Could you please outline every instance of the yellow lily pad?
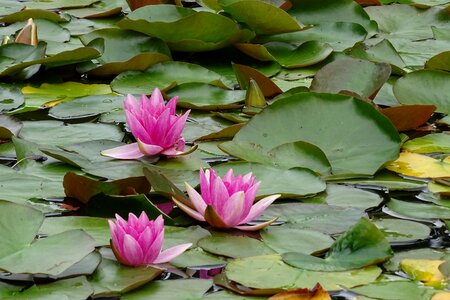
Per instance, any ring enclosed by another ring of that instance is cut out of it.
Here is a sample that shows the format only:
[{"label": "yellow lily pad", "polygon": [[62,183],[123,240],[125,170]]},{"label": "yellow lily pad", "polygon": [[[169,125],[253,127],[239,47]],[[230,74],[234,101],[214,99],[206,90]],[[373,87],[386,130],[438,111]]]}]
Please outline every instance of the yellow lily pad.
[{"label": "yellow lily pad", "polygon": [[442,184],[438,183],[440,182],[434,182],[434,181],[428,183],[428,189],[430,192],[439,194],[445,196],[450,196],[450,186]]},{"label": "yellow lily pad", "polygon": [[445,262],[445,260],[438,260],[416,259],[403,259],[400,264],[402,270],[409,275],[412,279],[424,282],[425,285],[432,286],[437,288],[441,288],[447,286],[447,278],[443,275],[439,269],[439,266]]},{"label": "yellow lily pad", "polygon": [[390,163],[386,166],[386,169],[405,175],[410,176],[422,178],[429,178],[450,177],[450,156],[443,160],[442,161],[431,157],[419,154],[407,152],[402,152],[397,160]]},{"label": "yellow lily pad", "polygon": [[74,98],[92,95],[101,95],[108,94],[112,93],[110,86],[106,84],[86,84],[75,82],[63,82],[65,83],[52,84],[44,83],[38,88],[30,86],[25,86],[22,90],[22,94],[35,94],[54,95],[59,97],[64,96]]},{"label": "yellow lily pad", "polygon": [[430,299],[433,300],[445,300],[450,299],[450,292],[440,292],[436,294]]}]

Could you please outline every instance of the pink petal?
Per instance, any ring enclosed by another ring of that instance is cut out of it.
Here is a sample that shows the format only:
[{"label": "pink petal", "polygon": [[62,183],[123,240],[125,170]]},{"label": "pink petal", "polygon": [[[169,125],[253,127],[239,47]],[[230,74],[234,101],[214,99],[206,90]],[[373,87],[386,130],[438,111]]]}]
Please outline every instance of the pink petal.
[{"label": "pink petal", "polygon": [[161,153],[164,149],[161,146],[148,144],[144,143],[138,139],[137,142],[138,147],[141,152],[146,156],[154,156]]},{"label": "pink petal", "polygon": [[257,182],[257,183],[251,186],[245,193],[245,199],[243,213],[244,216],[247,216],[249,213],[255,200],[257,192],[261,182]]},{"label": "pink petal", "polygon": [[248,215],[242,220],[240,224],[244,224],[249,222],[256,218],[257,217],[271,204],[282,195],[278,194],[275,194],[277,195],[272,195],[264,198],[260,200],[255,204],[252,207]]},{"label": "pink petal", "polygon": [[165,143],[174,144],[180,137],[183,130],[185,126],[186,121],[191,110],[188,110],[187,112],[176,120],[167,131],[164,141]]},{"label": "pink petal", "polygon": [[152,262],[156,264],[169,262],[170,261],[184,252],[190,247],[192,246],[192,243],[186,243],[188,244],[183,244],[175,246],[161,252],[158,256],[158,257]]},{"label": "pink petal", "polygon": [[135,138],[139,138],[144,137],[149,135],[146,127],[144,126],[142,118],[134,112],[127,110],[125,110],[125,112],[126,120],[131,132]]},{"label": "pink petal", "polygon": [[193,218],[199,221],[203,221],[204,222],[205,220],[203,216],[203,215],[189,207],[188,206],[173,198],[172,199],[180,209],[181,209],[187,214]]},{"label": "pink petal", "polygon": [[177,150],[175,145],[171,147],[166,149],[159,154],[161,154],[167,156],[175,156],[179,154],[181,152],[177,151]]},{"label": "pink petal", "polygon": [[211,195],[212,201],[211,205],[220,216],[223,216],[223,210],[225,203],[229,200],[230,196],[226,187],[221,178],[217,176],[212,184],[212,189]]},{"label": "pink petal", "polygon": [[176,113],[176,107],[178,99],[178,96],[174,96],[176,97],[171,98],[168,103],[167,102],[166,108],[169,108],[170,112],[171,115],[175,115]]},{"label": "pink petal", "polygon": [[146,211],[142,211],[139,217],[139,222],[145,226],[147,226],[149,222],[150,222],[146,213],[144,212]]},{"label": "pink petal", "polygon": [[124,102],[124,106],[125,110],[132,111],[139,111],[140,103],[140,101],[136,99],[133,95],[129,94],[128,94],[125,99]]},{"label": "pink petal", "polygon": [[101,151],[101,155],[110,157],[118,159],[136,159],[140,158],[144,156],[144,154],[140,151],[137,143],[131,143],[133,144],[129,144],[110,149]]},{"label": "pink petal", "polygon": [[239,191],[234,194],[224,203],[223,210],[220,215],[220,216],[223,221],[228,227],[232,227],[240,224],[241,218],[243,211],[245,199],[245,195],[243,191]]},{"label": "pink petal", "polygon": [[233,182],[234,177],[233,170],[231,167],[227,172],[225,176],[223,177],[223,181],[226,182],[231,182],[229,183]]},{"label": "pink petal", "polygon": [[210,174],[209,170],[204,171],[202,167],[200,170],[200,191],[205,203],[207,204],[211,204],[210,187]]},{"label": "pink petal", "polygon": [[133,266],[138,266],[143,264],[144,263],[143,259],[144,257],[143,252],[138,242],[131,236],[127,234],[124,238],[123,248],[123,252],[121,253],[120,253],[122,258],[128,265]]},{"label": "pink petal", "polygon": [[207,206],[207,205],[200,194],[193,188],[187,183],[185,183],[185,187],[190,199],[192,204],[193,204],[196,211],[203,215]]}]

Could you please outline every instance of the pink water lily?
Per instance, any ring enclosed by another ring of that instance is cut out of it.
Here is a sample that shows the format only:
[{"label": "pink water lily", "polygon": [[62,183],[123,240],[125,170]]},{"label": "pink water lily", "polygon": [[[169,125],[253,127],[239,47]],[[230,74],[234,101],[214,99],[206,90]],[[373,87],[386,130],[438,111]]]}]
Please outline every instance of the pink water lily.
[{"label": "pink water lily", "polygon": [[261,229],[270,225],[276,218],[266,222],[251,226],[244,225],[257,217],[274,201],[281,195],[274,195],[263,198],[254,204],[257,191],[261,183],[260,181],[255,183],[255,177],[250,173],[243,176],[234,176],[232,168],[227,172],[223,179],[216,175],[215,171],[211,169],[205,171],[201,168],[200,173],[200,194],[193,188],[189,184],[185,183],[187,192],[189,196],[191,203],[184,203],[176,199],[173,199],[179,208],[195,219],[201,221],[205,221],[214,227],[221,228],[235,228],[248,231]]},{"label": "pink water lily", "polygon": [[139,218],[130,213],[127,221],[116,214],[116,221],[108,220],[111,234],[111,246],[116,257],[119,262],[125,265],[133,267],[164,263],[168,262],[188,249],[192,245],[191,243],[178,245],[165,250],[161,252],[164,238],[164,221],[161,214],[156,220],[149,220],[145,212],[142,212]]},{"label": "pink water lily", "polygon": [[102,155],[120,159],[136,159],[145,156],[165,155],[169,156],[173,156],[182,154],[185,147],[185,141],[181,134],[184,128],[190,110],[180,116],[176,115],[176,108],[178,97],[174,97],[165,105],[163,97],[159,89],[156,88],[152,93],[150,99],[143,95],[140,100],[129,94],[124,101],[124,105],[127,123],[131,131],[137,142],[102,151]]}]

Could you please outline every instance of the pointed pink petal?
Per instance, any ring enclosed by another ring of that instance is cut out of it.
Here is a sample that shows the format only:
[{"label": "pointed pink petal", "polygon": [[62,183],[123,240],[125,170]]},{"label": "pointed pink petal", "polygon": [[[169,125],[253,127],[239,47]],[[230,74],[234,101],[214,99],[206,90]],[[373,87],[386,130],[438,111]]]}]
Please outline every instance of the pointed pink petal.
[{"label": "pointed pink petal", "polygon": [[223,210],[224,208],[225,203],[229,200],[230,195],[227,188],[226,187],[221,178],[217,176],[214,181],[211,193],[212,201],[211,205],[218,214],[218,215],[223,216],[224,214]]},{"label": "pointed pink petal", "polygon": [[142,250],[138,242],[131,236],[127,234],[124,238],[123,252],[121,253],[122,259],[127,262],[130,266],[138,266],[143,264],[143,258],[144,258]]},{"label": "pointed pink petal", "polygon": [[246,226],[248,225],[235,226],[234,228],[244,231],[255,231],[260,230],[267,227],[273,223],[278,218],[274,218],[270,220],[259,224]]},{"label": "pointed pink petal", "polygon": [[223,178],[223,181],[226,182],[231,182],[229,183],[233,182],[234,176],[233,170],[231,167],[227,172]]},{"label": "pointed pink petal", "polygon": [[140,151],[137,143],[131,143],[133,144],[129,144],[110,149],[101,151],[101,155],[110,157],[118,159],[136,159],[140,158],[144,156],[144,154]]},{"label": "pointed pink petal", "polygon": [[257,183],[251,186],[245,193],[245,199],[243,212],[243,216],[247,216],[249,213],[255,200],[257,192],[261,182],[257,182]]},{"label": "pointed pink petal", "polygon": [[143,142],[138,139],[137,141],[138,149],[143,153],[143,157],[145,153],[145,156],[154,156],[161,153],[164,149],[160,146],[156,145],[147,144]]},{"label": "pointed pink petal", "polygon": [[168,103],[167,102],[166,108],[169,108],[170,112],[171,115],[175,115],[176,111],[176,107],[178,99],[178,96],[174,96],[176,97],[171,98]]},{"label": "pointed pink petal", "polygon": [[177,150],[175,146],[173,146],[171,147],[166,149],[160,153],[160,154],[168,156],[175,156],[179,154],[181,152],[177,151]]},{"label": "pointed pink petal", "polygon": [[199,221],[203,221],[204,222],[205,220],[203,216],[203,215],[196,211],[184,204],[177,200],[172,197],[172,199],[180,209],[181,209],[187,214],[193,218]]},{"label": "pointed pink petal", "polygon": [[207,205],[200,194],[193,188],[187,183],[185,181],[185,187],[191,201],[191,202],[194,206],[195,210],[203,215]]},{"label": "pointed pink petal", "polygon": [[168,109],[165,109],[157,118],[155,124],[154,123],[152,130],[148,133],[152,136],[151,137],[152,144],[158,145],[164,148],[172,146],[171,144],[166,144],[165,141],[165,137],[170,127],[170,113]]},{"label": "pointed pink petal", "polygon": [[210,175],[209,170],[204,171],[202,167],[200,170],[200,191],[203,199],[206,204],[211,204],[210,189]]},{"label": "pointed pink petal", "polygon": [[146,211],[142,211],[139,217],[139,222],[145,226],[147,226],[149,222],[149,219],[146,213],[144,212]]},{"label": "pointed pink petal", "polygon": [[152,262],[156,264],[169,262],[170,261],[184,252],[190,247],[192,246],[192,243],[186,243],[188,244],[183,244],[172,247],[161,252],[158,256],[158,257]]},{"label": "pointed pink petal", "polygon": [[257,217],[271,204],[282,195],[278,194],[275,194],[277,195],[272,195],[264,198],[258,201],[257,203],[253,205],[249,213],[241,222],[241,224],[244,224],[251,221]]},{"label": "pointed pink petal", "polygon": [[245,197],[244,191],[239,191],[234,194],[224,203],[223,210],[220,215],[220,216],[223,221],[228,227],[232,227],[240,224],[241,218],[243,212]]},{"label": "pointed pink petal", "polygon": [[185,114],[180,117],[167,129],[167,133],[164,140],[166,144],[167,143],[174,144],[180,137],[183,130],[185,126],[186,121],[191,110],[188,110]]},{"label": "pointed pink petal", "polygon": [[125,110],[132,111],[139,111],[140,103],[140,101],[136,99],[133,95],[129,94],[128,94],[125,99],[124,102],[124,106]]}]

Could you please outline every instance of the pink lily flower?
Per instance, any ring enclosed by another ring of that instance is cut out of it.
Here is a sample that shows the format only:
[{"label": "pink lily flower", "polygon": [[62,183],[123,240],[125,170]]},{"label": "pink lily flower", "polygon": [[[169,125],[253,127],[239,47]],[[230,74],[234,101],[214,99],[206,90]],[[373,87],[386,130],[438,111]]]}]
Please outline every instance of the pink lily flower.
[{"label": "pink lily flower", "polygon": [[261,182],[259,181],[255,183],[255,177],[250,173],[243,176],[234,176],[231,168],[222,179],[217,175],[213,169],[204,171],[202,168],[200,171],[200,187],[201,195],[193,188],[189,184],[185,183],[187,192],[192,204],[183,203],[176,199],[172,199],[178,206],[182,210],[195,219],[201,221],[205,221],[214,227],[221,228],[236,228],[241,230],[252,231],[261,229],[267,227],[277,219],[275,218],[263,223],[251,226],[242,225],[251,221],[257,217],[273,202],[281,195],[272,195],[264,198],[253,204],[255,200],[256,194]]},{"label": "pink lily flower", "polygon": [[102,155],[120,159],[137,159],[146,156],[164,155],[171,156],[183,154],[185,145],[185,141],[181,134],[184,128],[190,110],[181,116],[176,115],[176,106],[178,97],[174,97],[165,105],[163,97],[159,89],[155,88],[149,100],[144,94],[139,101],[129,93],[124,101],[124,105],[127,123],[131,131],[137,142],[102,151]]},{"label": "pink lily flower", "polygon": [[161,251],[164,238],[164,221],[161,214],[156,220],[149,220],[145,212],[142,212],[138,219],[134,214],[130,213],[127,221],[116,214],[116,221],[108,220],[111,234],[111,247],[118,261],[125,265],[133,267],[164,263],[168,262],[182,253],[192,246],[192,243],[178,245],[165,250]]}]

